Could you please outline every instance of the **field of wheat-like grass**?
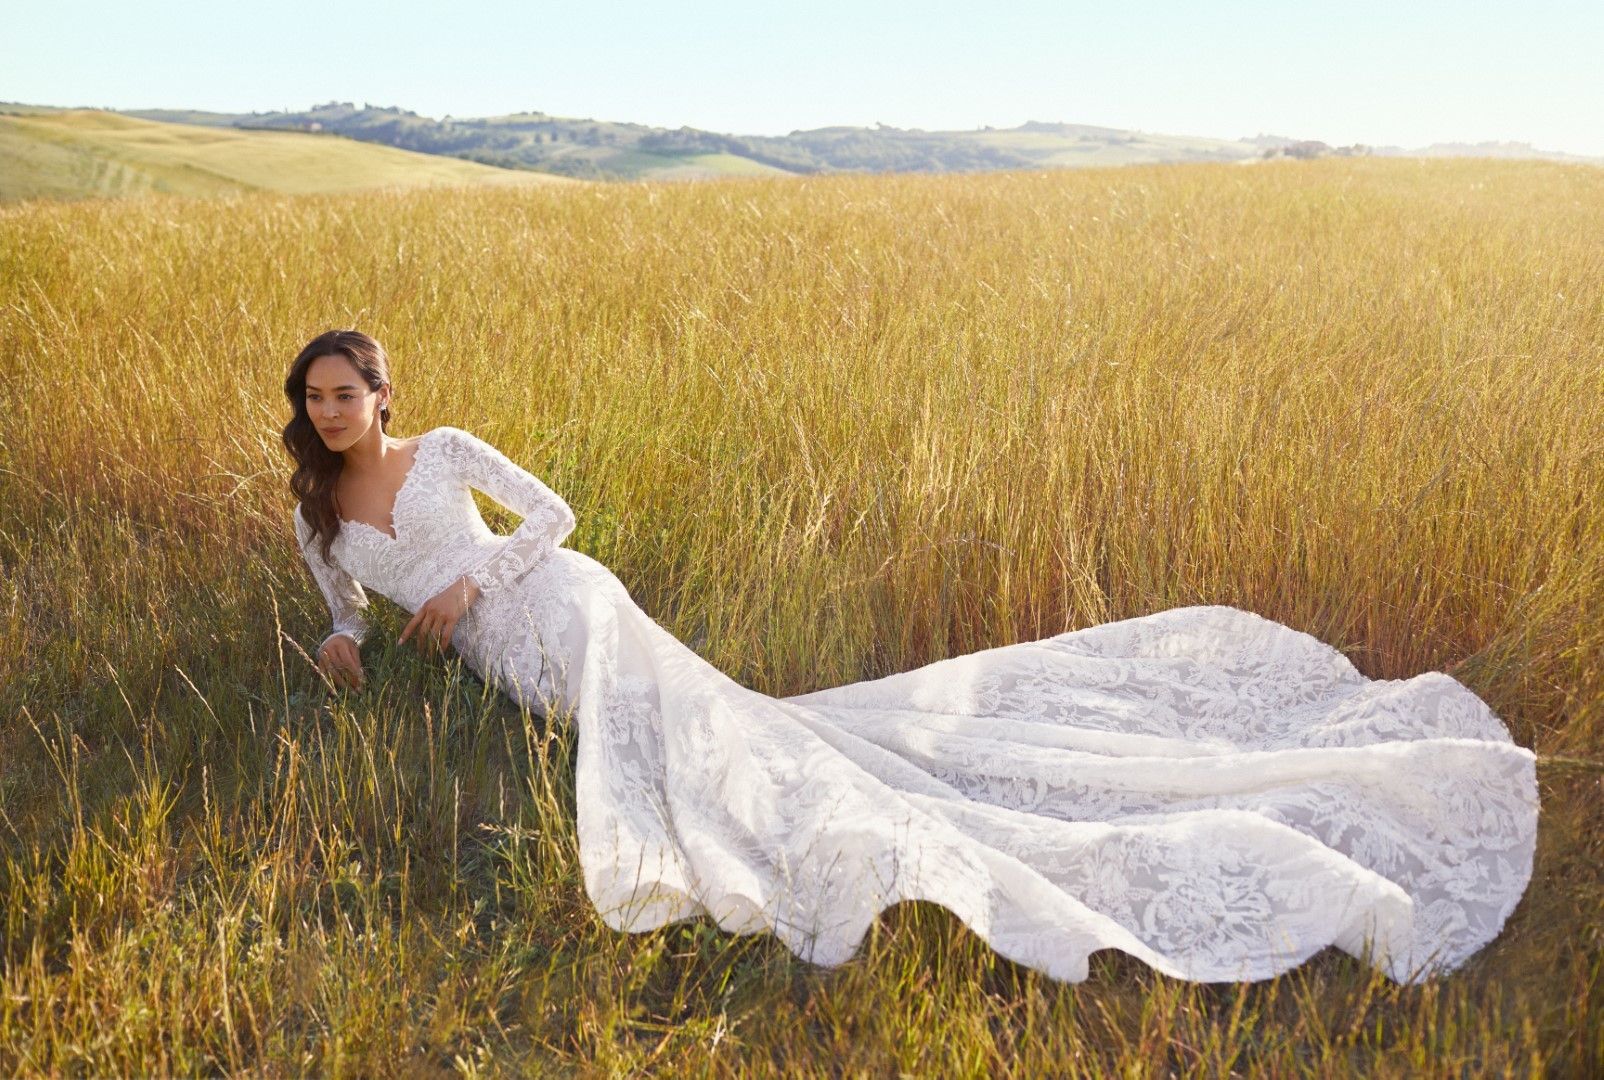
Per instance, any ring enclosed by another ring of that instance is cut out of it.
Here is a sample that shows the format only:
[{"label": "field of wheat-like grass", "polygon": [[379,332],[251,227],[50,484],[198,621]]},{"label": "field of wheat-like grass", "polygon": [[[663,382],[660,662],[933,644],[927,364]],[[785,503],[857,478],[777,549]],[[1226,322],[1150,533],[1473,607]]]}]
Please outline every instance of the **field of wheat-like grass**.
[{"label": "field of wheat-like grass", "polygon": [[[16,204],[0,208],[0,1073],[632,1073],[856,1075],[1501,1074],[1604,1071],[1604,209],[1604,169],[1536,162],[1332,159],[956,176],[864,176]],[[1061,985],[997,956],[945,909],[919,901],[889,910],[848,966],[811,969],[770,936],[729,937],[703,918],[637,936],[611,932],[586,903],[574,835],[572,727],[521,712],[464,669],[393,644],[407,613],[375,595],[366,692],[329,694],[308,657],[329,619],[292,539],[282,380],[299,347],[331,326],[364,329],[391,352],[394,436],[456,424],[496,444],[566,497],[580,521],[568,544],[609,565],[647,612],[739,682],[779,696],[906,669],[941,657],[1191,603],[1238,605],[1331,641],[1373,679],[1444,669],[1481,695],[1539,757],[1543,812],[1532,885],[1499,939],[1452,976],[1404,988],[1334,949],[1275,981],[1238,986],[1179,983],[1115,952],[1098,954],[1088,982]]]}]

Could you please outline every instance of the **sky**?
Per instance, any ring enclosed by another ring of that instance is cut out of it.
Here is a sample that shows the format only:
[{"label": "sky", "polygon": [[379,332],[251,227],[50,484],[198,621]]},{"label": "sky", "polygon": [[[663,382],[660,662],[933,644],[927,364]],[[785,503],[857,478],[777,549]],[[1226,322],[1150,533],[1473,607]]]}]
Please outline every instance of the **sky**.
[{"label": "sky", "polygon": [[230,112],[297,110],[334,100],[405,108],[430,117],[493,115],[524,111],[741,134],[773,134],[832,125],[962,130],[1012,127],[1029,120],[1091,124],[1153,133],[1238,138],[1259,134],[1415,148],[1434,142],[1515,141],[1543,149],[1604,156],[1604,0],[1260,2],[949,3],[860,0],[767,4],[754,0],[704,0],[698,3],[516,2],[183,2],[108,0],[9,1],[0,23],[0,101],[114,108],[192,108]]}]

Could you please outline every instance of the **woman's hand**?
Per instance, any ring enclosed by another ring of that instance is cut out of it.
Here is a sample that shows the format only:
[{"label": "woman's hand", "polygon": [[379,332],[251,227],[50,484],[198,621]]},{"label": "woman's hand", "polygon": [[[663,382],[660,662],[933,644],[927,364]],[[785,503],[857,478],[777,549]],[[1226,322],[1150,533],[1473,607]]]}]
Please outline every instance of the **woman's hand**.
[{"label": "woman's hand", "polygon": [[405,643],[416,629],[419,640],[417,647],[424,651],[433,650],[443,654],[452,637],[456,624],[481,594],[480,586],[467,575],[463,575],[427,601],[418,609],[399,636],[398,643]]},{"label": "woman's hand", "polygon": [[362,668],[359,647],[349,635],[342,633],[333,636],[318,650],[317,661],[319,669],[338,688],[362,689],[365,684],[365,676]]}]

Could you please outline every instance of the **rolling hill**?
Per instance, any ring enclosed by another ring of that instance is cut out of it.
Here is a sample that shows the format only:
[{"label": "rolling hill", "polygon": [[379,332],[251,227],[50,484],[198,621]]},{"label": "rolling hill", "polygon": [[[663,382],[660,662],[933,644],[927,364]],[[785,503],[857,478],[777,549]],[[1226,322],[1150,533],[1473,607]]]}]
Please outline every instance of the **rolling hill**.
[{"label": "rolling hill", "polygon": [[202,195],[254,190],[300,193],[347,191],[373,187],[445,184],[517,184],[570,182],[554,174],[498,168],[454,157],[419,152],[326,134],[289,130],[255,130],[231,126],[164,122],[103,110],[3,105],[0,114],[0,201],[39,197],[72,198],[162,192]]}]

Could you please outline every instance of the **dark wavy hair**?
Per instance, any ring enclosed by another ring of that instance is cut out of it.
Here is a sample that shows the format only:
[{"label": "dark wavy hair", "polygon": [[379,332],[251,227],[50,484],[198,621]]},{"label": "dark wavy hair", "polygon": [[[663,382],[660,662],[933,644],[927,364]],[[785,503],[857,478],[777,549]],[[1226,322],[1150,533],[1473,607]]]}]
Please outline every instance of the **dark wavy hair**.
[{"label": "dark wavy hair", "polygon": [[[282,441],[297,465],[288,484],[298,499],[302,514],[319,538],[323,560],[330,563],[330,548],[341,526],[334,502],[335,483],[344,465],[343,454],[328,449],[308,414],[305,399],[306,370],[317,358],[340,353],[351,362],[371,390],[377,390],[389,382],[388,356],[378,341],[356,330],[329,330],[312,339],[293,361],[285,381],[285,392],[294,413],[282,432]],[[381,431],[388,431],[389,407],[385,404],[379,411]]]}]

